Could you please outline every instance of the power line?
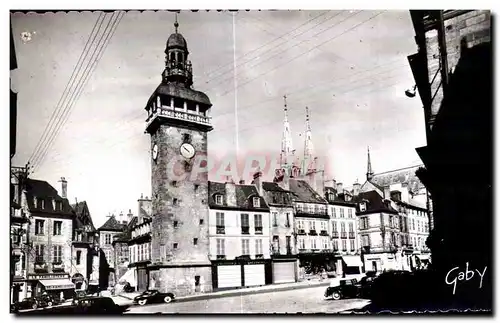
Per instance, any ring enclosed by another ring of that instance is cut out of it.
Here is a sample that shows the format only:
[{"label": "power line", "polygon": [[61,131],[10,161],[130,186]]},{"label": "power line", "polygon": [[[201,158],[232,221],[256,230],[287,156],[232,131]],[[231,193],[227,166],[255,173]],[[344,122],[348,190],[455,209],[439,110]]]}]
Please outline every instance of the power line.
[{"label": "power line", "polygon": [[[310,37],[314,37],[331,29],[343,22],[360,13],[359,11],[355,13],[344,19],[313,35]],[[335,15],[320,23],[315,25],[293,37],[290,39],[294,39],[308,31],[313,29],[322,24],[334,18],[341,14],[339,13],[335,14]],[[262,61],[257,62],[257,64],[252,65],[248,68],[252,68],[263,63],[268,61],[272,58],[281,55],[282,51],[281,50],[276,52]],[[221,84],[225,83],[229,78],[225,78],[218,82],[209,89],[212,90]],[[296,47],[301,44],[308,40],[304,40],[299,43],[289,47],[285,50],[289,50]],[[250,62],[260,58],[259,56],[254,58],[239,65],[245,65]],[[287,42],[286,41],[271,48],[272,49],[276,48]],[[207,83],[211,81],[214,79],[207,81]],[[269,54],[270,52],[266,53]]]},{"label": "power line", "polygon": [[[64,112],[62,112],[66,114],[60,120],[59,126],[56,131],[52,137],[50,142],[47,146],[43,155],[38,162],[38,166],[42,163],[50,147],[50,146],[57,136],[61,128],[65,124],[74,105],[80,97],[91,75],[95,69],[109,43],[110,38],[113,36],[119,23],[125,14],[124,12],[118,14],[111,27],[108,32],[109,23],[113,18],[114,11],[103,34],[100,39],[98,44],[90,60],[91,62],[97,51],[97,54],[97,56],[93,62],[88,64],[84,72],[84,75],[81,80],[83,79],[83,83],[79,83],[81,84],[80,88],[73,92],[72,101],[66,107]],[[107,32],[106,38],[98,53],[97,48],[101,43],[102,39]]]},{"label": "power line", "polygon": [[[368,19],[361,22],[346,30],[340,34],[333,37],[315,46],[311,49],[305,52],[293,57],[293,58],[287,61],[282,64],[276,66],[272,69],[267,71],[267,72],[259,74],[259,75],[245,82],[241,83],[240,83],[239,87],[243,86],[279,68],[291,62],[300,57],[325,44],[345,34],[350,31],[354,30],[356,28],[382,14],[382,12],[379,13],[374,15]],[[232,92],[232,90],[228,90],[219,96],[224,96]],[[353,17],[351,16],[346,19]]]},{"label": "power line", "polygon": [[[286,33],[281,35],[266,43],[246,53],[237,59],[240,60],[248,55],[257,51],[277,41],[299,29],[303,26],[315,20],[328,13],[329,12],[325,12],[313,18],[306,21],[295,28]],[[220,70],[226,67],[230,67],[231,63],[227,63],[218,68],[211,72],[206,74],[211,75]],[[233,68],[217,76],[208,79],[205,83],[207,83],[224,75],[231,72]],[[333,19],[336,15],[325,20],[315,25],[301,33],[302,34],[305,32],[310,30],[315,27],[324,23],[329,20]],[[249,62],[256,58],[251,58],[248,62]],[[285,43],[281,43],[276,46],[278,46]],[[270,48],[272,49],[277,47],[275,46]],[[243,62],[242,65],[247,63]]]},{"label": "power line", "polygon": [[[83,79],[88,67],[94,56],[96,51],[100,44],[104,35],[108,29],[111,21],[112,16],[108,21],[104,31],[101,35],[94,49],[88,62],[86,63],[82,61],[78,68],[77,74],[81,71],[83,66],[87,64],[83,71],[83,74],[75,78],[72,83],[73,84],[75,83],[75,79],[78,78],[75,85],[73,89],[66,93],[65,100],[64,99],[65,104],[64,109],[61,105],[59,108],[62,111],[57,120],[55,120],[54,127],[48,135],[48,139],[45,144],[41,146],[40,151],[36,157],[32,161],[34,167],[38,166],[39,162],[43,158],[54,139],[59,129],[61,123],[65,116],[69,106],[74,97],[74,95],[78,90],[81,85],[81,80]],[[99,32],[100,28],[99,29],[94,37],[91,48]],[[85,55],[85,60],[91,50],[90,51],[90,47],[89,50]],[[104,14],[103,23],[106,19],[106,14]]]},{"label": "power line", "polygon": [[[100,13],[94,25],[90,35],[74,68],[70,78],[54,110],[43,132],[41,137],[28,161],[30,163],[33,161],[35,156],[40,153],[40,149],[43,145],[44,141],[46,140],[55,119],[57,114],[61,109],[61,105],[67,97],[68,91],[71,87],[75,80],[75,79],[81,68],[81,62],[86,59],[88,54],[88,50],[92,45],[104,21],[104,17],[99,24],[99,19],[103,16],[103,13]],[[92,36],[98,24],[99,25],[96,35]]]}]

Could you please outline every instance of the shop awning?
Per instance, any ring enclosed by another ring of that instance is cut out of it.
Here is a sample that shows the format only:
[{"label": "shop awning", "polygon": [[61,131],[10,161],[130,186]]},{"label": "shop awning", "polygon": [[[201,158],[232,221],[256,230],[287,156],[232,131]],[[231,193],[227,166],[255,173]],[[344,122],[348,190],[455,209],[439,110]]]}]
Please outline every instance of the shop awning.
[{"label": "shop awning", "polygon": [[121,283],[125,283],[127,282],[133,287],[137,286],[136,285],[135,280],[135,268],[131,268],[127,270],[127,272],[118,280],[120,284]]},{"label": "shop awning", "polygon": [[40,283],[45,286],[46,290],[55,290],[70,289],[74,289],[75,287],[74,283],[72,282],[68,279],[56,279],[52,280],[40,280]]},{"label": "shop awning", "polygon": [[363,265],[360,257],[358,256],[342,256],[342,258],[348,267],[359,267]]}]

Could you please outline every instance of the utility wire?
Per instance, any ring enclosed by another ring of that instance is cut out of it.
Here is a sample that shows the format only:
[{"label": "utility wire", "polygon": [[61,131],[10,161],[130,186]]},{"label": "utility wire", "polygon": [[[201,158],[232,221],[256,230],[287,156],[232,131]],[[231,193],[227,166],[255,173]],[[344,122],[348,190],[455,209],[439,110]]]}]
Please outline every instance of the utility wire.
[{"label": "utility wire", "polygon": [[[68,92],[75,80],[76,76],[79,72],[81,68],[81,62],[85,60],[88,54],[88,50],[92,45],[102,25],[104,18],[99,22],[100,18],[104,15],[100,13],[94,25],[90,35],[74,68],[70,78],[50,118],[48,123],[43,132],[41,137],[28,161],[30,163],[35,160],[35,156],[40,153],[40,149],[43,145],[43,144],[51,130],[49,130],[53,124],[56,117],[57,113],[61,108],[61,105],[67,96]],[[94,32],[98,24],[99,24],[98,30],[94,36]]]},{"label": "utility wire", "polygon": [[[114,34],[118,25],[125,14],[123,11],[116,16],[116,18],[113,23],[109,32],[107,32],[106,38],[97,55],[97,56],[91,65],[88,65],[86,69],[87,73],[83,78],[83,82],[79,89],[73,93],[72,102],[66,107],[65,111],[66,113],[61,121],[57,130],[54,134],[49,145],[54,141],[60,131],[62,126],[64,126],[74,105],[79,99],[89,79],[103,55],[105,50],[108,45],[110,40]],[[38,166],[42,163],[46,155],[49,150],[50,146],[47,146],[45,152],[38,162]],[[104,35],[103,33],[99,42],[98,47]],[[91,61],[96,53],[94,50],[94,54],[91,59]],[[110,22],[113,18],[111,16]]]},{"label": "utility wire", "polygon": [[[255,64],[254,64],[247,68],[253,68],[263,63],[268,61],[274,57],[282,55],[284,50],[290,50],[309,40],[304,40],[299,43],[284,49],[274,52],[274,54],[261,61],[260,60]],[[357,12],[339,22],[335,23],[327,28],[311,36],[311,38],[330,30],[343,22],[360,13],[361,12]],[[341,14],[337,12],[337,14],[320,23],[313,26],[290,39],[294,39],[308,31],[313,29],[327,21],[336,17]],[[214,89],[219,85],[223,84],[229,80],[230,80],[230,77],[222,80],[211,86],[210,90]],[[239,65],[245,65],[253,61],[262,58],[258,56],[248,61]],[[276,48],[287,42],[287,41],[279,44],[271,48],[272,49]],[[214,79],[207,81],[207,83],[213,80]],[[266,54],[273,53],[269,52]]]},{"label": "utility wire", "polygon": [[[276,66],[272,69],[260,74],[253,78],[245,82],[239,84],[238,88],[239,87],[243,86],[279,68],[286,65],[291,62],[299,58],[317,48],[343,35],[350,31],[354,30],[356,28],[382,14],[382,12],[377,14],[376,14],[369,18],[355,25],[341,33],[315,46],[311,49],[305,52],[295,56],[289,60],[288,60],[282,64]],[[232,90],[228,90],[219,96],[224,96],[232,92]],[[348,19],[353,16],[351,16],[346,19]]]},{"label": "utility wire", "polygon": [[[248,52],[237,59],[240,60],[245,57],[252,53],[257,51],[277,41],[299,29],[303,26],[309,23],[326,14],[328,12],[325,12],[311,19],[300,25],[288,32],[268,42],[263,45]],[[326,22],[336,17],[341,13],[337,13],[337,14],[321,22],[310,27],[294,37],[294,38],[305,33],[306,32],[313,29]],[[214,77],[208,79],[205,83],[209,83],[212,81],[233,71],[234,67],[227,71]],[[237,67],[244,65],[256,59],[261,58],[258,56],[245,61],[244,59]],[[282,45],[286,43],[286,39],[285,41],[265,50],[269,51]],[[230,66],[230,63],[228,63],[217,69],[213,72],[209,72],[209,74],[215,74],[215,72],[226,66]]]}]

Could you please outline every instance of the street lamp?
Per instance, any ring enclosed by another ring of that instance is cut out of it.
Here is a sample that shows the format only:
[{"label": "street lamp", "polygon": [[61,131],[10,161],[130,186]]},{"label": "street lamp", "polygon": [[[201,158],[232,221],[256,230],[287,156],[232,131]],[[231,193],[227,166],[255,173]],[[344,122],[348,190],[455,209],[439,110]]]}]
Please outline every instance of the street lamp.
[{"label": "street lamp", "polygon": [[411,89],[407,89],[405,92],[405,95],[410,98],[411,98],[415,97],[416,93],[416,89],[417,85],[415,84]]}]

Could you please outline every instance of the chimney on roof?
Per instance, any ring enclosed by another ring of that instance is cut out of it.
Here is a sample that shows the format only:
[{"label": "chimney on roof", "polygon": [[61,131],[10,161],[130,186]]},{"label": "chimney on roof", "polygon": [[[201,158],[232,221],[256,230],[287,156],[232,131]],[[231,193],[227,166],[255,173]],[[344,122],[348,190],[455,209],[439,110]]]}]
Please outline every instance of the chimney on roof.
[{"label": "chimney on roof", "polygon": [[127,223],[130,223],[132,221],[133,215],[131,211],[131,209],[129,209],[129,211],[127,215]]},{"label": "chimney on roof", "polygon": [[340,196],[338,195],[343,194],[343,183],[340,182],[336,184],[337,196]]},{"label": "chimney on roof", "polygon": [[386,186],[382,189],[384,189],[383,193],[383,197],[386,199],[390,199],[391,195],[390,197],[390,187],[388,186]]},{"label": "chimney on roof", "polygon": [[230,182],[226,182],[225,184],[226,198],[227,205],[231,207],[236,207],[237,205],[236,190],[236,186],[234,183]]},{"label": "chimney on roof", "polygon": [[357,182],[353,184],[353,196],[357,196],[359,195],[360,187],[361,187],[360,183]]},{"label": "chimney on roof", "polygon": [[119,222],[122,224],[127,224],[127,221],[122,211],[120,211],[119,218]]},{"label": "chimney on roof", "polygon": [[67,198],[67,182],[65,178],[66,177],[61,177],[60,181],[59,179],[60,187],[60,192],[59,192],[61,197],[63,198]]},{"label": "chimney on roof", "polygon": [[253,178],[252,184],[254,184],[257,190],[259,195],[262,196],[262,177],[262,173],[260,170],[260,166],[256,173],[254,173]]}]

